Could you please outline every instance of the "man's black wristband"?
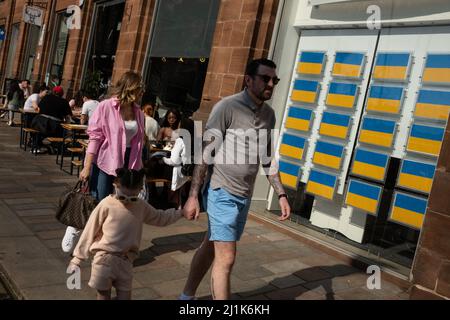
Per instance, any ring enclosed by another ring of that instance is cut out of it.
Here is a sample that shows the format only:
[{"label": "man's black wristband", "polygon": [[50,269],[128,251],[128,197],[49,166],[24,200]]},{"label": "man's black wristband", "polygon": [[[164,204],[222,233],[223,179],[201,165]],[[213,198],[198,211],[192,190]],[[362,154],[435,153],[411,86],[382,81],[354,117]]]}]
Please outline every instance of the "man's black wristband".
[{"label": "man's black wristband", "polygon": [[283,194],[278,195],[278,199],[281,199],[283,197],[288,198],[287,194],[283,193]]}]

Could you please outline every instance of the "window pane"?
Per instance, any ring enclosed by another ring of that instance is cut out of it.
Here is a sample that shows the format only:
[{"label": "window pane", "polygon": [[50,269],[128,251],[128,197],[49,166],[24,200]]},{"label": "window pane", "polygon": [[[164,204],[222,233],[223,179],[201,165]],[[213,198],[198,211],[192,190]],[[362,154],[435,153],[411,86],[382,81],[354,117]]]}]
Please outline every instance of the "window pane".
[{"label": "window pane", "polygon": [[153,57],[209,57],[220,1],[216,0],[166,0],[159,2],[151,45],[150,54]]}]

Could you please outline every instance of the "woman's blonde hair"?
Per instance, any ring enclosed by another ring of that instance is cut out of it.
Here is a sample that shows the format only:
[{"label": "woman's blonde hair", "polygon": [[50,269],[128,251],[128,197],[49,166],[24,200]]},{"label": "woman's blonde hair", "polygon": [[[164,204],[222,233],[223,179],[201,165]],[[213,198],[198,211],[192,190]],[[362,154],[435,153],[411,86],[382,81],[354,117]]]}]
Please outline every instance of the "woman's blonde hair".
[{"label": "woman's blonde hair", "polygon": [[124,73],[118,81],[115,86],[112,92],[112,95],[117,97],[120,101],[121,104],[130,104],[134,102],[139,98],[138,95],[143,91],[142,79],[141,75],[137,73],[132,71],[127,71],[129,72]]}]

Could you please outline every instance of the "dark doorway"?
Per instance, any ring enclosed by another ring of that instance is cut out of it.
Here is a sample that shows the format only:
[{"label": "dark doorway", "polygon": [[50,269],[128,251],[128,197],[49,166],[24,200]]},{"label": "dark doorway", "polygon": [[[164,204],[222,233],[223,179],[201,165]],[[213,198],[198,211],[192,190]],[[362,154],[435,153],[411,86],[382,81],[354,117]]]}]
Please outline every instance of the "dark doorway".
[{"label": "dark doorway", "polygon": [[208,64],[208,59],[190,59],[168,58],[150,58],[149,71],[146,77],[146,91],[143,98],[143,102],[156,102],[161,105],[165,109],[175,108],[181,111],[185,116],[189,116],[199,108]]},{"label": "dark doorway", "polygon": [[94,27],[91,31],[91,38],[89,50],[87,68],[84,76],[83,87],[89,86],[89,89],[95,89],[97,86],[97,95],[101,95],[106,93],[108,88],[111,84],[111,81],[120,32],[125,5],[124,1],[111,1],[96,5]]}]

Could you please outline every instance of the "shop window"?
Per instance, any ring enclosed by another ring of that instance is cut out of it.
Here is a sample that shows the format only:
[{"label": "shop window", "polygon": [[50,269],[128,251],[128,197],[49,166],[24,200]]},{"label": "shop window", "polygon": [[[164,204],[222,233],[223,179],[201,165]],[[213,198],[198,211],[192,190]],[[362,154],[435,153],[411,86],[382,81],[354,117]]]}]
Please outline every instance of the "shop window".
[{"label": "shop window", "polygon": [[14,57],[16,52],[19,33],[20,25],[20,23],[12,24],[11,35],[10,34],[11,39],[9,45],[8,54],[7,58],[6,71],[5,73],[7,78],[12,78],[13,76],[13,69]]},{"label": "shop window", "polygon": [[146,91],[142,101],[148,101],[160,104],[165,109],[175,108],[182,111],[185,116],[189,116],[198,109],[201,99],[203,87],[207,69],[208,59],[198,59],[158,58],[151,58],[149,72],[146,83]]},{"label": "shop window", "polygon": [[57,14],[57,22],[55,30],[55,35],[53,39],[52,52],[50,58],[50,63],[49,70],[47,74],[50,78],[49,80],[52,81],[55,79],[61,80],[63,75],[63,70],[66,52],[68,43],[69,35],[67,24],[67,18],[64,13]]},{"label": "shop window", "polygon": [[22,71],[22,77],[25,79],[30,79],[33,69],[39,38],[41,31],[41,27],[39,26],[30,24],[28,30],[28,34],[26,51],[24,63]]},{"label": "shop window", "polygon": [[87,64],[87,68],[84,73],[83,86],[91,90],[95,90],[97,95],[105,94],[111,84],[111,81],[120,32],[125,5],[124,1],[109,1],[96,6],[94,22],[94,26],[91,30],[91,41],[88,49],[89,51]]},{"label": "shop window", "polygon": [[[288,179],[283,179],[293,210],[293,220],[328,235],[327,239],[335,245],[344,242],[364,251],[367,258],[386,261],[398,271],[408,275],[416,252],[420,232],[427,214],[427,204],[450,109],[450,76],[450,27],[397,28],[378,30],[355,30],[303,31],[300,40],[293,83],[286,105],[286,121],[283,125],[282,136],[298,136],[298,141],[308,140],[308,144],[297,143],[293,146],[302,149],[302,157],[284,152],[285,139],[280,142],[279,153],[282,161],[288,160],[300,169]],[[314,84],[307,86],[299,86],[303,83]]]},{"label": "shop window", "polygon": [[145,73],[146,91],[143,98],[144,102],[150,101],[161,105],[160,112],[163,117],[164,109],[177,108],[187,117],[197,110],[200,104],[212,43],[220,2],[216,0],[169,0],[158,2],[150,44]]}]

